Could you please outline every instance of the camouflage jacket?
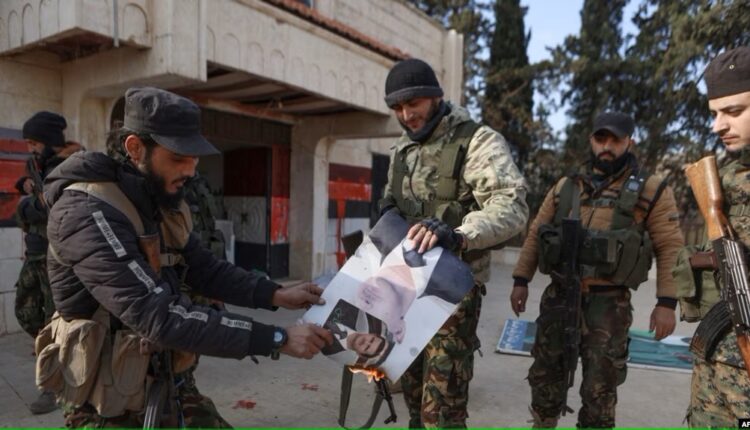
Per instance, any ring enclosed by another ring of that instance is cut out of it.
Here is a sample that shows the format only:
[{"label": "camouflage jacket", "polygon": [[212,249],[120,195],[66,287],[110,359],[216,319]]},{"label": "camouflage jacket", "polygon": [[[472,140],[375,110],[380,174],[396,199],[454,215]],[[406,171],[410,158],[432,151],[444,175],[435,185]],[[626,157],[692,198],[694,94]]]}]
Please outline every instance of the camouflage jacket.
[{"label": "camouflage jacket", "polygon": [[[474,134],[468,146],[467,154],[461,172],[458,190],[458,201],[471,197],[476,201],[478,209],[467,214],[458,230],[465,236],[469,250],[484,250],[505,241],[519,233],[525,227],[528,217],[528,208],[526,202],[526,184],[513,160],[508,146],[502,135],[486,126],[482,126]],[[412,142],[405,133],[392,149],[391,161],[384,198],[391,197],[393,186],[401,186],[405,197],[422,201],[427,201],[435,198],[438,179],[438,170],[444,145],[449,142],[459,124],[470,119],[467,109],[449,104],[452,111],[442,119],[429,139],[423,143]],[[481,251],[479,258],[472,258],[470,264],[476,280],[480,282],[488,282],[490,273],[490,251]],[[406,162],[410,175],[406,176],[402,184],[392,184],[394,156],[402,150],[406,152]]]},{"label": "camouflage jacket", "polygon": [[[722,190],[724,194],[724,211],[730,224],[744,245],[750,248],[750,181],[748,177],[750,173],[750,151],[743,151],[740,159],[735,160],[723,167],[720,171]],[[719,362],[737,367],[744,368],[744,364],[737,345],[737,337],[732,329],[718,344],[714,353],[713,360]]]},{"label": "camouflage jacket", "polygon": [[216,219],[222,218],[223,212],[223,207],[219,198],[213,194],[207,180],[196,173],[194,177],[187,181],[184,187],[185,191],[185,198],[189,205],[191,211],[194,228],[194,232],[198,234],[200,239],[201,245],[210,250],[217,258],[221,259],[225,258],[225,239],[221,231],[216,228]]}]

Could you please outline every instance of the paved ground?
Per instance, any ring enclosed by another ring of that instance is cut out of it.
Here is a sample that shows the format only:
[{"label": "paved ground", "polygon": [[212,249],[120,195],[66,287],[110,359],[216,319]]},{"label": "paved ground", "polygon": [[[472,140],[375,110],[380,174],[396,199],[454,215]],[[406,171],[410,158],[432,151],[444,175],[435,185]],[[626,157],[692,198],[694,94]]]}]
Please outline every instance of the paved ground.
[{"label": "paved ground", "polygon": [[[319,356],[308,362],[283,357],[279,362],[261,358],[260,366],[247,359],[240,361],[203,357],[197,373],[198,385],[203,393],[213,398],[223,416],[233,425],[239,427],[336,427],[341,369],[331,361]],[[479,329],[484,355],[476,359],[475,377],[470,392],[470,427],[526,427],[528,418],[529,388],[524,378],[532,359],[493,353],[504,320],[512,316],[508,301],[511,286],[510,266],[494,265],[493,280],[488,286],[489,294],[485,299]],[[690,375],[652,370],[630,369],[627,382],[620,387],[617,422],[622,427],[684,427],[683,419],[689,398]],[[27,335],[18,334],[0,337],[0,426],[13,427],[61,426],[63,422],[59,411],[42,416],[32,416],[27,408],[37,395],[33,384],[34,362],[32,341]],[[648,318],[654,302],[654,281],[649,281],[634,296],[635,317],[634,328],[648,328]],[[374,390],[360,378],[353,394],[353,403],[360,403],[349,412],[351,426],[362,424],[368,413]],[[537,316],[540,295],[548,279],[539,275],[530,286],[529,310],[523,317],[530,320]],[[287,311],[276,312],[252,311],[252,315],[263,321],[292,325],[301,314]],[[399,394],[396,403],[399,420],[395,426],[403,426],[408,422],[405,406]],[[676,334],[689,335],[695,326],[679,323]],[[561,426],[570,427],[575,425],[575,417],[570,415],[562,419]],[[580,405],[577,392],[570,391],[574,408]],[[381,426],[386,414],[384,407],[375,426]]]}]

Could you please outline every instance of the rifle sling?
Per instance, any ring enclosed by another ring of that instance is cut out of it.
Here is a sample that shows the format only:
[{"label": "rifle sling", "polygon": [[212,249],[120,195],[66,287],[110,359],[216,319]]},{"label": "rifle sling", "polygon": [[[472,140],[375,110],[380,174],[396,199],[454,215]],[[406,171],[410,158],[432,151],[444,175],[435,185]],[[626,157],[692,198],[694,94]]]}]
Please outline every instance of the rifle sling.
[{"label": "rifle sling", "polygon": [[348,409],[350,401],[351,391],[353,380],[353,373],[346,367],[343,368],[341,391],[339,417],[338,422],[341,427],[345,429],[355,428],[362,429],[367,429],[371,428],[378,414],[383,401],[384,400],[380,392],[377,392],[372,408],[370,416],[363,426],[359,427],[347,427],[345,423]]}]

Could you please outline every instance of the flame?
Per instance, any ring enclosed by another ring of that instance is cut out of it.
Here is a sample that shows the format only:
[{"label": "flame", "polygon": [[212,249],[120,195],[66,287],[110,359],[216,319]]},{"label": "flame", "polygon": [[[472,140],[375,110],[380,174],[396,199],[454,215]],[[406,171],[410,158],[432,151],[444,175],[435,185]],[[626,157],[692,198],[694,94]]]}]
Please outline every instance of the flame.
[{"label": "flame", "polygon": [[386,374],[382,371],[376,368],[368,368],[363,366],[357,365],[351,365],[346,367],[354,374],[360,373],[366,375],[368,379],[368,383],[373,381],[373,380],[377,382],[386,377]]}]

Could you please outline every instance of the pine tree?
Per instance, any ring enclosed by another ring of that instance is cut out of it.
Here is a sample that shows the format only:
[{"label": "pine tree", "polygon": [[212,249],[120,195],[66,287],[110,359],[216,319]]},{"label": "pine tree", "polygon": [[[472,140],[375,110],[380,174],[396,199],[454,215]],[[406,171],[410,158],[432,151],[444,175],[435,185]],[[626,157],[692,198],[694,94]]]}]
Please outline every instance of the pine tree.
[{"label": "pine tree", "polygon": [[486,2],[481,0],[410,0],[410,2],[425,13],[441,22],[446,28],[453,29],[464,36],[463,62],[464,82],[464,90],[461,105],[473,108],[479,106],[478,97],[486,67],[480,53],[485,49],[489,23],[482,11],[487,8]]},{"label": "pine tree", "polygon": [[569,87],[562,95],[562,102],[569,105],[568,114],[571,122],[566,129],[565,147],[568,158],[577,160],[587,153],[588,143],[595,116],[602,111],[619,108],[622,92],[621,80],[622,60],[620,53],[623,41],[620,29],[626,0],[614,0],[605,2],[598,0],[585,0],[581,13],[581,28],[578,36],[569,36],[561,47],[557,48],[552,58]]},{"label": "pine tree", "polygon": [[691,213],[693,204],[682,170],[684,163],[695,161],[706,153],[721,150],[722,144],[710,128],[711,120],[707,98],[702,91],[700,80],[707,63],[721,52],[731,48],[750,44],[750,18],[746,1],[678,0],[647,0],[642,2],[634,19],[639,31],[626,56],[623,103],[632,106],[640,140],[637,145],[640,162],[652,171],[656,170],[669,177],[682,213]]},{"label": "pine tree", "polygon": [[524,16],[527,9],[520,6],[520,0],[496,0],[494,8],[495,23],[489,47],[490,55],[482,103],[482,114],[484,122],[502,133],[507,140],[514,154],[516,163],[523,170],[532,149],[532,135],[534,127],[533,111],[533,76],[528,59],[527,50],[530,34],[525,31]]}]

